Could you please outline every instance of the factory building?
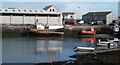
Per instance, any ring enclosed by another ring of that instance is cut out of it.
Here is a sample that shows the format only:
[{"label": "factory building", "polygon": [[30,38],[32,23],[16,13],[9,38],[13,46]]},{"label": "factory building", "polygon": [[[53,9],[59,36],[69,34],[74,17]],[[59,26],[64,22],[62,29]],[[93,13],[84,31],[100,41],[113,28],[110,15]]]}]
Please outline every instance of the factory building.
[{"label": "factory building", "polygon": [[1,8],[0,11],[0,19],[2,19],[1,22],[3,24],[35,24],[37,20],[37,24],[47,25],[45,24],[50,25],[62,25],[62,16],[58,9],[54,6],[52,5],[49,6],[45,6],[47,7],[43,8],[43,10],[39,10],[27,9],[13,8],[9,8],[5,9]]}]

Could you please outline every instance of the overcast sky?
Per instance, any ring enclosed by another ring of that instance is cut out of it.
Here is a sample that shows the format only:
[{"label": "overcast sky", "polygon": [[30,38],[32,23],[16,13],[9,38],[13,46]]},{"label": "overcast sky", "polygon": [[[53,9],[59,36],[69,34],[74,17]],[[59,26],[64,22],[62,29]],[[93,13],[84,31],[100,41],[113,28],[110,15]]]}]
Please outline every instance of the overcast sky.
[{"label": "overcast sky", "polygon": [[[60,12],[67,11],[75,12],[75,13],[77,17],[77,18],[81,18],[83,14],[87,13],[88,12],[98,11],[96,12],[101,11],[99,12],[103,11],[101,12],[106,11],[112,11],[116,14],[118,14],[118,1],[120,0],[104,0],[106,1],[102,0],[104,1],[100,0],[101,1],[95,0],[97,1],[93,0],[89,1],[90,0],[84,1],[86,0],[73,0],[75,1],[71,0],[67,1],[69,0],[60,0],[60,2],[46,2],[49,0],[44,0],[44,3],[43,0],[39,1],[41,0],[37,1],[39,0],[34,0],[34,3],[33,0],[29,0],[29,2],[26,0],[25,1],[25,3],[23,0],[19,1],[15,0],[9,1],[11,0],[4,0],[6,1],[2,1],[1,4],[2,8],[16,8],[31,9],[38,9],[42,10],[45,6],[52,5],[53,5],[57,8],[58,8]],[[57,0],[51,0],[54,1],[59,1]]]}]

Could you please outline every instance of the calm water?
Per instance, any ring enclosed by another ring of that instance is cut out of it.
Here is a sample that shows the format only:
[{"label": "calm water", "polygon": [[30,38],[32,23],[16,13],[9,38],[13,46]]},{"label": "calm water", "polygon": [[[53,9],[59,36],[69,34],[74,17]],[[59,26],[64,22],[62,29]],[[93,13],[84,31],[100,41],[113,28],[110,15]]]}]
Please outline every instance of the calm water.
[{"label": "calm water", "polygon": [[2,39],[2,41],[3,45],[2,43],[2,47],[3,53],[2,58],[2,62],[5,63],[41,63],[46,62],[57,61],[61,61],[70,59],[72,59],[68,57],[74,54],[76,54],[73,50],[73,48],[77,46],[81,46],[94,47],[99,49],[101,48],[96,47],[96,42],[97,44],[96,40],[98,39],[94,38],[72,38],[74,39],[70,38],[56,37],[49,37],[33,38],[24,38],[20,37],[16,38],[6,38],[8,37]]}]

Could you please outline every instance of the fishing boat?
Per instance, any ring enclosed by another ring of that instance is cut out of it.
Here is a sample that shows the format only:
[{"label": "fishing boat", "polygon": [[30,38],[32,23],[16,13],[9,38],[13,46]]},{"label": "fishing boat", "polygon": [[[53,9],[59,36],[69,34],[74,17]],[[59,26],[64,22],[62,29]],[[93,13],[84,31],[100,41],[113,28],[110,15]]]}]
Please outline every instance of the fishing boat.
[{"label": "fishing boat", "polygon": [[92,27],[90,28],[84,29],[80,31],[80,34],[85,35],[92,35],[96,34],[96,30]]},{"label": "fishing boat", "polygon": [[83,52],[90,51],[94,51],[96,49],[92,47],[75,47],[73,50],[76,52]]},{"label": "fishing boat", "polygon": [[[56,35],[54,36],[59,35],[63,35],[64,33],[64,27],[62,23],[61,24],[61,20],[59,20],[59,19],[54,21],[54,23],[53,23],[50,21],[54,19],[52,19],[48,16],[46,22],[43,23],[43,22],[38,21],[38,19],[35,21],[34,26],[29,27],[29,29],[27,26],[26,33],[26,34],[32,36],[30,35],[35,36],[40,36],[38,35],[43,36],[51,36]],[[56,22],[55,23],[55,21],[56,21]]]}]

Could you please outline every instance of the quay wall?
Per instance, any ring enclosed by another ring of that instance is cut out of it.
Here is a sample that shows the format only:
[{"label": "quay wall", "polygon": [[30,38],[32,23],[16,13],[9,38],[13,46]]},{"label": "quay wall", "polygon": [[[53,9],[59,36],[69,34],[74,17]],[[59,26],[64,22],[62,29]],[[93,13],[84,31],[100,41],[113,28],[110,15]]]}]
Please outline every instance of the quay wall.
[{"label": "quay wall", "polygon": [[12,37],[10,36],[16,37],[20,36],[21,38],[21,35],[24,31],[25,26],[23,25],[1,25],[2,29],[2,37]]},{"label": "quay wall", "polygon": [[[65,36],[71,36],[75,37],[81,32],[79,31],[85,28],[90,28],[91,26],[72,26],[73,25],[69,26],[71,25],[67,26],[65,26],[64,30],[65,34],[64,32]],[[97,34],[111,34],[112,32],[111,27],[107,25],[100,25],[98,26],[92,26],[96,31],[97,31]]]},{"label": "quay wall", "polygon": [[[22,33],[26,31],[24,29],[28,26],[24,25],[20,25],[18,24],[16,25],[1,25],[2,29],[2,36],[21,36]],[[70,25],[68,26],[64,26],[64,36],[68,37],[72,37],[71,36],[75,37],[79,34],[80,30],[82,30],[84,28],[91,27],[89,26],[74,26]],[[92,26],[97,30],[97,34],[110,34],[111,32],[111,27],[106,25],[104,26]]]}]

